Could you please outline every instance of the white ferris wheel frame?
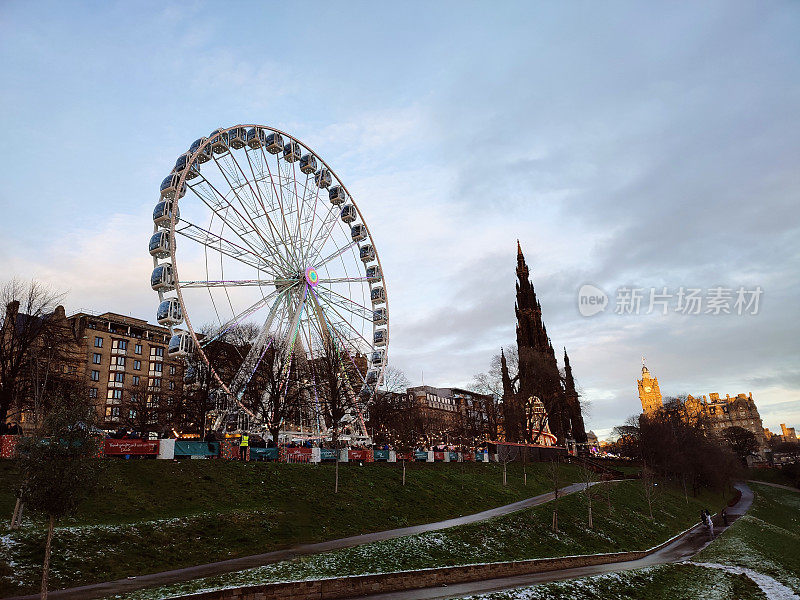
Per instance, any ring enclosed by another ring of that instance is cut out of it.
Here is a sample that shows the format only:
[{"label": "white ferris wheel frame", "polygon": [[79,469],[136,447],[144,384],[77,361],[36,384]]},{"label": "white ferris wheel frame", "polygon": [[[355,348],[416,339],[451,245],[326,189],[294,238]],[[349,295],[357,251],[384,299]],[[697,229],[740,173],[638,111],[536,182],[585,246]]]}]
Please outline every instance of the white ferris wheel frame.
[{"label": "white ferris wheel frame", "polygon": [[[172,201],[172,208],[169,221],[169,263],[159,262],[159,258],[154,255],[153,260],[154,268],[163,264],[171,264],[173,281],[175,294],[180,305],[185,326],[193,342],[193,353],[198,354],[216,382],[229,398],[233,399],[239,407],[249,415],[252,419],[257,420],[257,416],[243,404],[236,390],[231,390],[233,384],[245,366],[246,359],[239,368],[237,374],[229,386],[219,375],[207,355],[203,350],[200,340],[191,323],[190,314],[183,295],[182,286],[178,273],[178,263],[176,251],[176,232],[176,225],[180,220],[177,216],[181,198],[181,192],[186,184],[187,176],[193,165],[200,166],[196,159],[212,144],[214,138],[223,134],[227,135],[230,131],[243,129],[247,131],[254,128],[258,132],[279,134],[283,139],[284,143],[293,142],[312,156],[320,163],[317,167],[327,169],[331,176],[332,180],[330,185],[338,185],[345,191],[345,203],[350,204],[354,207],[358,218],[358,222],[363,226],[367,236],[363,241],[369,241],[375,253],[374,261],[377,265],[380,278],[374,282],[364,278],[364,282],[368,284],[370,292],[376,284],[384,289],[384,298],[380,303],[385,310],[386,317],[385,324],[377,325],[372,322],[373,341],[368,341],[359,334],[360,338],[366,342],[369,347],[367,354],[367,371],[377,371],[377,381],[371,385],[372,390],[369,398],[364,401],[364,405],[375,395],[380,384],[383,379],[385,369],[387,364],[389,332],[390,325],[389,320],[389,300],[385,277],[378,250],[371,232],[355,199],[346,186],[329,164],[308,146],[297,138],[286,132],[270,126],[254,124],[240,124],[216,130],[193,152],[188,155],[186,168],[182,170],[179,178],[175,186],[175,193]],[[284,296],[285,292],[289,290],[297,284],[295,283],[279,292],[273,297],[269,297],[269,301],[276,300],[264,325],[263,334],[268,338],[271,323],[277,314],[275,308]],[[351,399],[357,411],[363,434],[366,435],[366,427],[363,421],[362,405],[358,401],[359,390],[354,390]],[[384,329],[386,338],[384,345],[378,347],[374,341],[374,333],[379,328]],[[373,367],[371,354],[380,349],[383,353],[383,359],[379,367]],[[225,282],[196,281],[198,282],[184,282],[183,287],[194,287],[186,284],[196,283],[205,286],[213,286],[218,283],[220,287],[225,287]],[[360,249],[360,244],[354,241],[337,250],[333,257],[343,254],[349,248],[355,247]],[[245,285],[274,285],[277,281],[259,280],[253,280],[253,282],[244,282]],[[315,310],[325,312],[316,296],[311,300],[315,306]],[[326,236],[330,236],[334,230],[335,222],[341,219],[341,215],[337,215]],[[312,238],[306,251],[313,250],[318,235]],[[235,163],[236,159],[232,156],[234,148],[229,147],[219,155],[223,157],[226,153],[231,154]],[[176,335],[177,326],[170,323],[169,327],[171,336]],[[166,299],[164,290],[158,290],[159,301],[162,302]],[[271,247],[262,234],[258,233],[268,251]],[[277,256],[269,257],[279,261],[285,257],[276,252]],[[244,177],[248,184],[258,186],[257,182],[251,182],[243,172]],[[262,257],[265,263],[262,267],[271,263],[276,266],[278,264]],[[326,264],[332,257],[325,257],[320,264]],[[334,206],[329,210],[340,212],[341,207]],[[154,233],[164,228],[154,224]],[[325,239],[319,249],[320,253],[326,244]],[[310,235],[314,232],[313,223],[308,232]],[[276,244],[275,238],[269,233],[270,240]],[[369,310],[371,312],[377,309],[374,303]],[[333,309],[341,319],[346,318],[340,313]],[[216,153],[212,152],[212,160],[216,161]],[[362,384],[367,385],[365,372]],[[341,343],[344,351],[349,354],[345,345]],[[251,225],[255,226],[255,219],[251,218]],[[310,285],[306,282],[306,295]],[[227,200],[225,194],[219,194],[222,198]],[[366,270],[367,265],[365,261],[362,269]],[[330,279],[329,283],[335,283],[336,279]],[[199,244],[208,246],[209,245],[195,240]],[[217,163],[217,167],[222,173],[222,168]],[[284,216],[284,226],[288,226]],[[318,186],[317,195],[322,187]],[[349,308],[342,311],[352,312]],[[265,215],[273,227],[268,215]],[[278,153],[278,161],[280,161],[280,153]],[[186,185],[187,193],[190,186]],[[259,270],[258,266],[250,265]],[[357,331],[351,325],[352,331]],[[281,176],[279,170],[277,177]],[[299,226],[299,214],[298,216],[298,230]],[[299,313],[294,316],[299,318]],[[325,324],[320,323],[320,328]],[[253,348],[257,345],[254,341]],[[294,352],[293,347],[289,352]],[[346,297],[342,296],[343,299],[348,300]],[[221,325],[221,331],[225,325]],[[300,251],[304,250],[301,245]],[[350,356],[351,362],[354,357]],[[265,150],[262,145],[261,150]],[[294,254],[290,250],[288,253]],[[304,254],[302,258],[307,258]],[[287,317],[291,315],[287,312]],[[324,280],[319,279],[320,283]],[[302,232],[298,231],[298,235]],[[330,290],[334,294],[338,294]]]}]

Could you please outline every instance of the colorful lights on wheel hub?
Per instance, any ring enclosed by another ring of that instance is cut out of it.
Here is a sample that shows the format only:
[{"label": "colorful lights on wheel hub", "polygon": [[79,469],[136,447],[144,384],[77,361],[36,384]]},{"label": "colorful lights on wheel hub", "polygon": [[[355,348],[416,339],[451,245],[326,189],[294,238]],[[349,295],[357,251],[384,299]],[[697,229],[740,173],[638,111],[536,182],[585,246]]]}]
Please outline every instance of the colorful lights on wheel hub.
[{"label": "colorful lights on wheel hub", "polygon": [[319,279],[317,271],[312,267],[308,267],[305,272],[305,278],[307,282],[312,288],[317,286]]}]

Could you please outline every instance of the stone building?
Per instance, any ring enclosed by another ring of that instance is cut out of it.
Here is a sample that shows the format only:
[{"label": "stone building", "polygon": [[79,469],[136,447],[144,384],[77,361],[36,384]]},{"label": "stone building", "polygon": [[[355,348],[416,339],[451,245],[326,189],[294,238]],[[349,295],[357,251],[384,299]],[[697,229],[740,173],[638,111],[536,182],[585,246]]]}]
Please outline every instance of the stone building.
[{"label": "stone building", "polygon": [[181,419],[180,412],[184,365],[183,360],[170,358],[167,354],[170,330],[135,318],[109,312],[97,315],[80,312],[67,318],[72,330],[79,358],[76,368],[85,382],[89,396],[95,402],[104,428],[110,430],[124,427],[156,433],[178,425]]},{"label": "stone building", "polygon": [[730,427],[741,427],[753,433],[761,449],[766,447],[766,439],[761,418],[751,393],[747,395],[741,393],[734,397],[727,395],[722,399],[718,393],[710,393],[708,399],[704,395],[699,398],[688,395],[685,404],[687,414],[691,417],[701,417],[711,431],[719,433]]},{"label": "stone building", "polygon": [[781,433],[773,433],[767,428],[764,429],[764,433],[765,437],[768,442],[774,438],[776,441],[792,443],[798,443],[798,440],[795,428],[786,426],[783,422],[780,426],[781,428]]},{"label": "stone building", "polygon": [[[20,327],[35,325],[42,327],[42,333],[29,350],[31,370],[46,369],[49,378],[58,377],[88,396],[97,409],[101,427],[112,431],[123,426],[133,430],[158,433],[181,422],[180,410],[183,386],[183,360],[168,358],[167,351],[170,333],[167,328],[149,324],[143,320],[108,312],[98,316],[82,312],[67,316],[63,307],[58,305],[52,313],[37,318],[18,312],[18,306],[13,303],[6,310],[6,320]],[[35,397],[36,385],[28,385],[8,416],[9,420],[17,420],[25,431],[33,427],[37,404],[44,402]],[[33,381],[44,378],[33,371],[26,376]]]},{"label": "stone building", "polygon": [[428,428],[430,434],[452,437],[461,436],[481,440],[492,439],[492,428],[496,429],[497,416],[495,412],[495,403],[492,396],[458,388],[439,388],[431,386],[417,386],[408,388],[406,392]]},{"label": "stone building", "polygon": [[[747,396],[741,393],[734,397],[727,395],[722,399],[718,393],[711,393],[707,396],[694,397],[689,394],[683,404],[686,417],[693,420],[699,420],[709,431],[718,434],[730,427],[741,427],[753,433],[760,448],[766,448],[766,439],[760,415],[750,392]],[[652,416],[664,408],[663,401],[657,378],[652,376],[646,365],[642,365],[642,379],[636,381],[643,412],[647,416]]]},{"label": "stone building", "polygon": [[663,399],[660,390],[657,378],[652,377],[646,365],[642,364],[642,379],[637,380],[638,391],[640,400],[644,414],[649,416],[657,412],[663,408]]}]

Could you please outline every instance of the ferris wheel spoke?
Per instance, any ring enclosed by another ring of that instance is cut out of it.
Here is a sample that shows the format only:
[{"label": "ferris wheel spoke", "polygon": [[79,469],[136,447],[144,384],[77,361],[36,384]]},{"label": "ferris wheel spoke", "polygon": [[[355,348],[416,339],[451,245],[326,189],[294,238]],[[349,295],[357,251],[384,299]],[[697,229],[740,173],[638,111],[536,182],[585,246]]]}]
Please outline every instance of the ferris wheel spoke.
[{"label": "ferris wheel spoke", "polygon": [[[330,233],[335,226],[339,215],[339,211],[335,205],[331,205],[324,217],[320,221],[319,226],[315,234],[312,230],[313,237],[308,244],[304,258],[305,264],[313,264],[313,261],[319,256]],[[318,244],[319,239],[322,243]]]},{"label": "ferris wheel spoke", "polygon": [[326,264],[332,260],[340,256],[346,252],[346,251],[354,246],[358,247],[358,242],[352,241],[339,248],[334,252],[319,262],[315,263],[315,267],[318,268]]},{"label": "ferris wheel spoke", "polygon": [[[270,251],[262,242],[260,236],[256,236],[256,240],[251,239],[250,234],[258,232],[248,223],[242,219],[241,215],[212,185],[208,184],[214,191],[209,194],[200,186],[204,180],[188,187],[231,231],[235,232],[237,236],[251,251],[255,255],[261,257],[268,255],[276,255],[282,258],[280,254]],[[276,266],[278,265],[272,261],[267,261]]]},{"label": "ferris wheel spoke", "polygon": [[[354,353],[358,354],[358,349],[347,336],[344,335],[329,319],[325,318],[325,326],[330,332],[334,340],[338,339],[338,344],[347,355],[350,361],[354,367],[355,371],[362,380],[362,383],[366,383],[365,377],[361,375],[361,373],[352,356],[350,350],[353,350]],[[321,311],[324,315],[324,309],[320,308]],[[351,346],[348,350],[348,342],[349,342]]]},{"label": "ferris wheel spoke", "polygon": [[247,176],[233,153],[231,153],[232,160],[247,183],[251,193],[256,197],[266,219],[270,230],[273,234],[271,236],[276,244],[280,243],[283,247],[287,246],[286,240],[277,229],[269,215],[269,211],[264,202],[260,189],[256,180],[256,175],[248,154],[245,150],[245,156],[247,159],[250,171],[253,177],[253,183],[248,180]]},{"label": "ferris wheel spoke", "polygon": [[296,279],[274,279],[270,280],[207,280],[179,281],[180,288],[194,288],[219,287],[223,288],[228,287],[243,287],[254,286],[258,287],[269,286],[284,286],[296,284],[299,281]]},{"label": "ferris wheel spoke", "polygon": [[318,279],[318,283],[322,284],[341,283],[360,283],[367,282],[370,280],[366,277],[343,277],[339,278]]},{"label": "ferris wheel spoke", "polygon": [[229,387],[231,392],[240,404],[241,396],[249,383],[256,369],[268,346],[271,342],[270,332],[273,321],[284,298],[285,291],[278,295],[273,304],[270,310],[262,328],[239,369],[235,375]]},{"label": "ferris wheel spoke", "polygon": [[373,314],[373,308],[361,304],[343,295],[338,293],[331,289],[318,284],[316,289],[317,295],[330,302],[334,302],[338,305],[344,307],[352,313],[365,319],[371,321]]},{"label": "ferris wheel spoke", "polygon": [[[276,167],[277,185],[284,210],[283,216],[285,221],[287,233],[287,240],[294,241],[292,232],[294,228],[294,222],[298,217],[292,205],[292,198],[295,194],[292,188],[294,180],[289,171],[290,167],[293,163],[289,163],[284,160],[282,164],[280,158],[280,153],[275,155]],[[296,263],[299,264],[297,250],[293,243],[289,243],[289,248]]]},{"label": "ferris wheel spoke", "polygon": [[[312,215],[311,222],[303,237],[308,239],[308,243],[305,247],[301,247],[302,258],[305,264],[312,241],[312,235],[314,231],[314,226],[316,222],[317,211],[320,188],[319,186],[315,186],[316,190],[314,194],[314,204],[312,210]],[[309,194],[308,203],[311,204],[311,194]],[[308,178],[307,176],[306,184],[308,184]]]},{"label": "ferris wheel spoke", "polygon": [[276,289],[272,291],[269,295],[263,297],[242,311],[235,315],[229,320],[220,326],[216,332],[209,333],[202,341],[200,345],[203,347],[220,338],[234,327],[253,315],[259,310],[268,304],[276,295],[282,293]]},{"label": "ferris wheel spoke", "polygon": [[181,218],[180,224],[176,224],[175,232],[204,246],[257,269],[264,269],[268,267],[277,267],[277,265],[252,251],[226,239],[210,231]]},{"label": "ferris wheel spoke", "polygon": [[[356,352],[360,351],[356,338],[364,342],[367,348],[371,349],[372,343],[364,337],[357,329],[352,326],[342,314],[338,312],[334,306],[328,304],[327,308],[339,317],[340,321],[333,322],[330,318],[326,318],[328,324],[331,329],[336,332],[341,340],[349,342],[352,350]],[[343,327],[349,329],[355,336],[345,334]]]},{"label": "ferris wheel spoke", "polygon": [[[278,251],[277,247],[269,243],[253,221],[251,216],[248,212],[245,204],[236,190],[231,190],[242,208],[247,217],[241,214],[233,205],[223,193],[222,195],[210,181],[209,185],[224,202],[248,225],[257,236],[263,244],[265,248],[280,260],[288,267],[289,265],[282,253]],[[219,169],[229,186],[230,184],[223,169],[219,167],[219,163],[215,160]]]},{"label": "ferris wheel spoke", "polygon": [[284,233],[283,238],[288,240],[288,230],[286,222],[286,217],[283,205],[282,191],[279,192],[278,187],[275,182],[275,178],[269,165],[269,161],[262,145],[259,149],[261,158],[261,162],[266,169],[270,184],[272,188],[272,196],[278,204],[281,214],[281,226]]},{"label": "ferris wheel spoke", "polygon": [[[341,319],[342,324],[355,334],[355,336],[364,342],[368,348],[372,348],[372,342],[363,337],[363,335],[354,327],[353,327],[343,315],[337,311],[335,306],[329,303],[326,303],[329,309]],[[330,319],[326,319],[330,326],[340,333],[340,337],[350,340],[350,338],[344,335],[343,331],[336,327],[337,324],[333,323]],[[353,343],[353,349],[357,350],[357,346]]]}]

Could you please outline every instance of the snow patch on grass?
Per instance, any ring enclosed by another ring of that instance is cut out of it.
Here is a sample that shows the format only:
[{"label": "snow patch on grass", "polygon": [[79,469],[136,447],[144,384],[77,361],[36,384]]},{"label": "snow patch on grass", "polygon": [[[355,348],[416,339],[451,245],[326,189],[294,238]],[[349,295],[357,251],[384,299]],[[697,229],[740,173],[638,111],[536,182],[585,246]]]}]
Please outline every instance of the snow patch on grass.
[{"label": "snow patch on grass", "polygon": [[796,595],[791,589],[769,576],[745,567],[733,566],[716,563],[711,563],[693,562],[691,564],[709,568],[718,569],[731,574],[741,575],[745,575],[755,582],[765,594],[769,600],[800,600],[800,596]]}]

